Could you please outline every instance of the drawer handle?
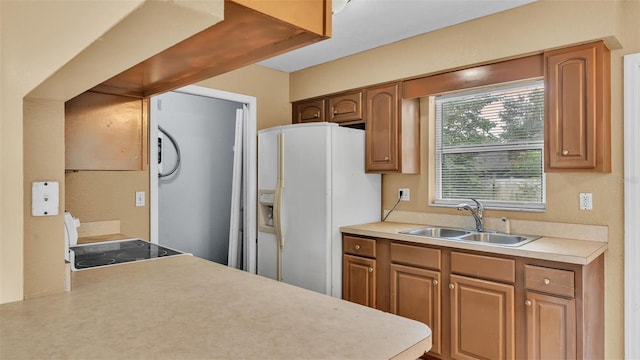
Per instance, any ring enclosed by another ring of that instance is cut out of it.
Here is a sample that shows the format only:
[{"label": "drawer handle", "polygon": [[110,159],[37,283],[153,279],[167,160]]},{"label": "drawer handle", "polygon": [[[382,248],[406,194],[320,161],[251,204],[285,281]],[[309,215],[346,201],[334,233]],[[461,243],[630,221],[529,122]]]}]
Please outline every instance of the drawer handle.
[{"label": "drawer handle", "polygon": [[545,285],[549,285],[551,283],[550,279],[546,278],[543,280],[543,282]]},{"label": "drawer handle", "polygon": [[433,279],[435,280],[432,281],[434,286],[437,286],[438,284],[438,280]]},{"label": "drawer handle", "polygon": [[360,249],[360,245],[358,245],[356,244],[354,248],[356,249],[354,250],[359,250]]},{"label": "drawer handle", "polygon": [[569,153],[569,151],[567,150],[563,150],[562,153],[562,155],[568,155]]},{"label": "drawer handle", "polygon": [[452,289],[456,288],[455,287],[455,285],[453,284],[449,284],[449,288]]},{"label": "drawer handle", "polygon": [[373,267],[369,267],[368,270],[370,273],[374,271]]},{"label": "drawer handle", "polygon": [[531,307],[532,303],[530,300],[526,300],[525,303],[525,305],[529,307],[530,305]]}]

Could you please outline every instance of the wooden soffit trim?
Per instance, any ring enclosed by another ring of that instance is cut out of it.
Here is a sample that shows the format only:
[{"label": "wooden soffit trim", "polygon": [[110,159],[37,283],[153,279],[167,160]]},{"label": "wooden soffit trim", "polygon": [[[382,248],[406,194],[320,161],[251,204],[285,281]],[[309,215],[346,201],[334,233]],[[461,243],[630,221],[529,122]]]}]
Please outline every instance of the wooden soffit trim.
[{"label": "wooden soffit trim", "polygon": [[403,98],[408,99],[440,94],[458,90],[473,88],[495,84],[534,78],[543,76],[543,54],[538,54],[520,58],[489,64],[482,65],[424,77],[403,81]]},{"label": "wooden soffit trim", "polygon": [[[147,97],[200,81],[265,59],[300,47],[321,40],[325,37],[264,14],[231,1],[225,0],[224,20],[201,32],[169,48],[93,88],[92,91],[126,96]],[[319,16],[325,16],[320,11]]]}]

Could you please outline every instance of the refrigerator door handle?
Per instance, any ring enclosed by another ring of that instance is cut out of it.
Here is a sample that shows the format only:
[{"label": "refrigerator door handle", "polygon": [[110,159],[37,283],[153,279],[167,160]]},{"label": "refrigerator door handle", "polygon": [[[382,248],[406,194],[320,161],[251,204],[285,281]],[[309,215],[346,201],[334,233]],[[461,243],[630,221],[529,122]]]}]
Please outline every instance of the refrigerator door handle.
[{"label": "refrigerator door handle", "polygon": [[284,235],[282,229],[282,195],[284,187],[284,133],[278,133],[278,157],[277,182],[275,191],[274,208],[273,221],[274,219],[274,230],[276,238],[277,248],[277,280],[282,282],[282,250],[284,246]]}]

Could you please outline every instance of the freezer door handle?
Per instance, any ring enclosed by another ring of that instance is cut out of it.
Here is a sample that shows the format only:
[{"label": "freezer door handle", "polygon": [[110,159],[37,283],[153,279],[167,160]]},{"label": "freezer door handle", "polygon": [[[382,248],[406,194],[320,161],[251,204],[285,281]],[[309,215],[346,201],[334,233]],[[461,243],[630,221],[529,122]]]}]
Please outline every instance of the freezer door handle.
[{"label": "freezer door handle", "polygon": [[277,277],[278,281],[282,281],[282,250],[284,246],[284,235],[282,229],[282,198],[284,187],[284,135],[282,132],[278,134],[278,148],[277,183],[275,192],[274,207],[274,229],[277,245]]}]

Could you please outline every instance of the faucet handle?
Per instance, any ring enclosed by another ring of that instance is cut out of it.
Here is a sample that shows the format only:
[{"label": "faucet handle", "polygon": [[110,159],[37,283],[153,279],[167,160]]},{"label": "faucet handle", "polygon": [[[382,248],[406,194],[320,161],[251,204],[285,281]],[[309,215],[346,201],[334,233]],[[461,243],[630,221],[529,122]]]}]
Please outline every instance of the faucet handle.
[{"label": "faucet handle", "polygon": [[478,212],[480,216],[482,216],[482,212],[484,209],[484,207],[481,202],[480,202],[474,198],[469,198],[476,204],[477,208],[477,212]]}]

